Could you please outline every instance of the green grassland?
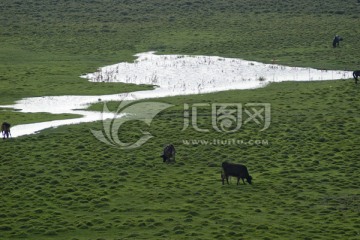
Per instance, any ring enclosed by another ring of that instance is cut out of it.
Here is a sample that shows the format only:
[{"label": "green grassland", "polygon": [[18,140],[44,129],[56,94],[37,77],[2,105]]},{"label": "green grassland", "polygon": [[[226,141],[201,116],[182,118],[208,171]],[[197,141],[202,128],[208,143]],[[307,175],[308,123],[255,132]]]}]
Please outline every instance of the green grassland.
[{"label": "green grassland", "polygon": [[[262,239],[360,239],[360,220],[359,160],[360,87],[354,85],[353,80],[273,83],[262,89],[222,92],[209,94],[173,97],[153,100],[175,105],[159,113],[150,126],[138,121],[127,122],[120,130],[119,138],[126,143],[136,141],[141,135],[141,130],[150,132],[154,137],[139,148],[126,150],[104,144],[92,135],[90,129],[102,130],[102,122],[65,126],[43,131],[39,134],[0,141],[0,239]],[[153,87],[122,84],[90,83],[78,76],[105,65],[123,61],[132,61],[135,53],[151,50],[167,53],[200,54],[236,57],[267,62],[276,59],[278,63],[296,66],[309,66],[324,69],[359,69],[359,4],[354,0],[337,1],[333,0],[316,1],[310,0],[265,1],[253,0],[140,1],[136,0],[110,1],[85,0],[79,1],[17,1],[3,0],[0,4],[0,104],[9,104],[24,97],[69,94],[96,95],[149,89]],[[190,125],[184,132],[183,104],[216,103],[271,103],[271,126],[264,131],[254,122],[244,124],[239,131],[229,134],[217,132],[212,127],[210,110],[206,107],[200,108],[197,123],[200,128],[210,130],[206,133],[197,131]],[[253,185],[237,185],[233,177],[230,185],[221,186],[220,165],[225,160],[246,164],[253,179]],[[16,124],[59,118],[46,114],[26,114],[18,112],[0,111],[0,118]],[[177,150],[177,163],[164,165],[160,156],[164,143],[174,143]],[[243,140],[245,144],[198,144],[197,140],[214,141],[233,139]],[[335,33],[344,36],[340,48],[332,49],[331,42]],[[119,103],[113,102],[107,104],[113,112],[117,109]],[[263,140],[266,145],[248,144],[255,140]],[[90,109],[102,111],[102,104],[96,104]]]},{"label": "green grassland", "polygon": [[39,113],[22,113],[17,111],[13,111],[8,109],[1,109],[0,107],[1,119],[2,121],[11,122],[12,127],[13,126],[26,123],[34,123],[41,122],[45,119],[48,121],[54,120],[58,120],[83,117],[81,116],[83,115],[71,114],[61,114]]},{"label": "green grassland", "polygon": [[[82,74],[94,71],[101,66],[122,61],[130,61],[134,60],[133,54],[144,51],[155,50],[161,53],[176,53],[218,55],[230,57],[237,57],[268,62],[275,58],[278,63],[300,66],[310,66],[319,68],[354,69],[359,67],[359,59],[356,53],[360,50],[358,42],[359,31],[356,27],[359,22],[358,14],[360,6],[355,0],[338,1],[332,0],[317,2],[310,0],[296,1],[292,0],[284,1],[271,0],[265,1],[255,0],[227,1],[223,0],[209,1],[166,1],[162,0],[142,1],[104,1],[86,0],[74,2],[64,1],[19,1],[5,0],[0,3],[1,42],[0,53],[1,64],[0,73],[1,85],[0,102],[10,102],[23,97],[32,96],[71,94],[101,94],[144,89],[144,86],[126,86],[122,84],[92,84],[78,77]],[[332,49],[331,42],[335,33],[344,37],[341,49]]]},{"label": "green grassland", "polygon": [[[153,121],[150,127],[139,122],[130,121],[121,128],[120,140],[133,143],[141,134],[139,129],[149,131],[154,137],[138,149],[124,150],[101,143],[90,133],[90,129],[102,130],[101,122],[61,127],[34,135],[2,142],[1,183],[2,190],[0,236],[5,239],[234,239],[359,239],[360,196],[358,172],[360,148],[357,143],[359,132],[360,112],[359,88],[355,88],[350,80],[327,82],[278,83],[258,90],[233,91],[196,96],[182,96],[157,100],[175,105],[160,113]],[[202,108],[197,121],[199,127],[210,129],[209,133],[196,132],[192,126],[183,131],[182,103],[210,103],[210,99],[230,103],[271,102],[271,124],[268,130],[260,132],[261,127],[254,123],[244,124],[239,132],[231,134],[218,133],[212,129],[210,109]],[[223,160],[246,163],[255,183],[236,186],[235,179],[231,179],[231,184],[222,186],[220,179],[220,165]],[[247,144],[186,144],[186,140],[211,140],[240,139],[246,143],[250,140],[267,140],[265,145]],[[163,144],[173,142],[177,149],[177,163],[164,165],[160,156]],[[116,103],[109,103],[110,108],[116,110]]]}]

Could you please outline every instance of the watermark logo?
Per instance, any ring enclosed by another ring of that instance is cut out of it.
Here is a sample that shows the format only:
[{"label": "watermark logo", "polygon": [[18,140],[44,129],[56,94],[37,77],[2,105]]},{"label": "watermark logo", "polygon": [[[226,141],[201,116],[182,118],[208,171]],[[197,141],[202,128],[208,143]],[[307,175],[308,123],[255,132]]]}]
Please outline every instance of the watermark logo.
[{"label": "watermark logo", "polygon": [[237,139],[233,138],[225,139],[227,138],[219,139],[213,138],[215,139],[183,139],[182,142],[185,145],[201,145],[224,146],[228,146],[232,145],[237,146],[243,145],[244,146],[266,146],[270,145],[269,141],[266,139],[247,139],[249,140],[243,139]]},{"label": "watermark logo", "polygon": [[[200,114],[211,115],[211,127],[216,131],[222,133],[233,133],[239,131],[243,125],[248,124],[252,122],[260,126],[258,131],[263,131],[270,127],[271,113],[271,107],[269,103],[248,103],[244,104],[240,103],[196,103],[192,104],[184,104],[184,119],[182,132],[191,125],[194,130],[205,133],[209,132],[210,128],[201,128],[198,124],[198,118]],[[150,132],[139,129],[135,129],[135,131],[140,131],[141,135],[135,142],[124,142],[119,138],[122,132],[120,128],[128,121],[141,121],[150,126],[154,117],[162,111],[175,105],[158,102],[144,102],[122,101],[115,112],[110,112],[105,102],[102,113],[103,130],[90,130],[97,139],[106,144],[123,149],[133,149],[141,146],[154,136]],[[213,141],[212,145],[224,145],[223,141]],[[245,144],[242,142],[236,142],[236,144]],[[201,113],[199,113],[198,109],[201,109]]]},{"label": "watermark logo", "polygon": [[[209,129],[200,128],[198,125],[198,108],[207,108],[211,111],[212,121],[212,128],[218,132],[227,133],[231,133],[239,131],[242,125],[249,124],[247,123],[253,122],[262,127],[259,131],[263,131],[269,128],[271,121],[271,107],[270,103],[248,103],[244,104],[238,103],[214,103],[210,104],[206,103],[196,103],[191,105],[184,103],[184,123],[182,131],[186,130],[190,125],[198,132],[209,132]],[[190,111],[191,113],[191,119],[190,116]]]},{"label": "watermark logo", "polygon": [[143,134],[136,142],[132,142],[128,143],[124,142],[119,139],[119,134],[121,133],[120,128],[125,122],[132,121],[141,121],[145,123],[150,126],[153,119],[157,114],[166,109],[174,105],[164,103],[156,102],[143,102],[135,103],[132,101],[123,101],[119,106],[116,112],[112,114],[108,109],[106,103],[104,103],[102,115],[103,115],[103,130],[91,130],[92,134],[99,140],[104,143],[115,147],[116,146],[122,149],[132,149],[137,148],[141,146],[153,137],[150,132],[144,131],[140,129],[138,130]]},{"label": "watermark logo", "polygon": [[229,104],[220,103],[216,104],[212,104],[212,126],[215,130],[219,132],[230,133],[235,132],[239,130],[242,124],[242,104],[237,103]]},{"label": "watermark logo", "polygon": [[246,104],[245,105],[245,112],[247,116],[247,118],[244,123],[245,124],[252,121],[259,125],[263,125],[263,128],[259,131],[263,131],[270,127],[271,119],[271,107],[270,103],[248,103]]}]

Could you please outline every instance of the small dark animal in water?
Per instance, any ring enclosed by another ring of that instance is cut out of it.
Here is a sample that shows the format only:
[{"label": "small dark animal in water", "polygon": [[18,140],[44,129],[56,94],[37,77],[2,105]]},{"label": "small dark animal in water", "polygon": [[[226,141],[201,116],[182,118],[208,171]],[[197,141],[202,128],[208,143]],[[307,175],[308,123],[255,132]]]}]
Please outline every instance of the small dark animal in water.
[{"label": "small dark animal in water", "polygon": [[1,132],[3,136],[3,139],[8,138],[9,138],[9,135],[11,135],[10,130],[11,125],[9,123],[5,122],[3,122],[1,126]]},{"label": "small dark animal in water", "polygon": [[332,42],[334,48],[339,47],[340,47],[339,44],[341,40],[342,42],[343,38],[337,35],[336,35],[333,40],[333,44]]},{"label": "small dark animal in water", "polygon": [[171,161],[175,162],[175,155],[176,153],[174,145],[170,144],[166,146],[165,147],[163,151],[163,154],[160,156],[163,158],[163,162],[171,162]]},{"label": "small dark animal in water", "polygon": [[239,185],[239,181],[241,178],[244,184],[245,184],[244,178],[245,179],[246,179],[249,184],[252,184],[252,178],[249,174],[246,166],[245,166],[241,164],[237,164],[229,163],[225,161],[225,162],[222,163],[223,173],[221,174],[222,182],[223,186],[225,183],[225,178],[227,182],[228,185],[229,183],[228,178],[231,176],[237,177],[237,185]]},{"label": "small dark animal in water", "polygon": [[360,75],[360,70],[357,70],[353,72],[353,77],[355,80],[356,85],[358,82],[358,78]]}]

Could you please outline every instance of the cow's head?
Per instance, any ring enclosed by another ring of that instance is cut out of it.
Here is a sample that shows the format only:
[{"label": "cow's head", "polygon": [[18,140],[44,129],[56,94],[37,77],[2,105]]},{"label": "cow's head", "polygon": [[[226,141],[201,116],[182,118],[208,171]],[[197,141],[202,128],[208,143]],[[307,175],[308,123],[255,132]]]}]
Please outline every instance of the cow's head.
[{"label": "cow's head", "polygon": [[252,184],[252,177],[249,175],[246,179],[249,184]]},{"label": "cow's head", "polygon": [[163,153],[163,155],[159,156],[163,158],[163,162],[166,162],[167,158]]},{"label": "cow's head", "polygon": [[222,168],[224,168],[230,164],[226,161],[225,160],[222,164]]}]

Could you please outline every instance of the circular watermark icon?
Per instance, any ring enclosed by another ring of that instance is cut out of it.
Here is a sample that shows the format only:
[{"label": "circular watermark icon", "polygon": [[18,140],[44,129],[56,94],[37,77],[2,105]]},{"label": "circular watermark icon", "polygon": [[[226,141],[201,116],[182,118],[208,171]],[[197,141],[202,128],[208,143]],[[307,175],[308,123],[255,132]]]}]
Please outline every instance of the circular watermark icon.
[{"label": "circular watermark icon", "polygon": [[132,121],[141,121],[150,126],[153,119],[157,114],[166,109],[175,105],[165,103],[157,102],[145,102],[123,101],[118,107],[117,111],[111,114],[105,102],[104,104],[102,113],[103,115],[102,124],[103,122],[103,130],[95,130],[91,129],[92,134],[99,140],[104,143],[108,145],[122,149],[132,149],[137,148],[141,146],[154,136],[148,131],[144,131],[141,129],[135,129],[142,133],[141,137],[137,141],[133,142],[124,142],[119,139],[119,132],[120,128],[125,122]]}]

